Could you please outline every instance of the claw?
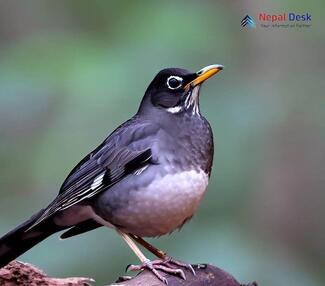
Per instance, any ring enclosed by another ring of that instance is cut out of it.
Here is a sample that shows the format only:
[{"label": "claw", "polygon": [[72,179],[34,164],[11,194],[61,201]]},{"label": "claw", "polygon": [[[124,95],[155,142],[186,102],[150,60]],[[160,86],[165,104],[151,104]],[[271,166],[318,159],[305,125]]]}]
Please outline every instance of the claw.
[{"label": "claw", "polygon": [[191,264],[184,263],[180,261],[174,259],[174,258],[167,256],[166,257],[164,261],[166,265],[171,264],[173,264],[177,266],[182,267],[191,271],[194,276],[196,275],[195,271]]},{"label": "claw", "polygon": [[184,271],[180,269],[176,269],[167,267],[162,265],[157,264],[155,267],[157,269],[161,270],[166,273],[172,274],[180,276],[183,280],[186,280],[186,277]]},{"label": "claw", "polygon": [[139,265],[135,265],[131,264],[127,267],[127,271],[138,271],[146,269],[145,268],[149,269],[151,268],[147,265],[141,265],[143,264]]},{"label": "claw", "polygon": [[140,271],[146,269],[150,271],[160,280],[165,284],[168,285],[168,283],[167,279],[160,274],[157,270],[158,269],[159,269],[163,271],[165,270],[160,269],[158,265],[149,260],[147,260],[142,263],[143,264],[137,265],[133,265],[131,264],[127,266],[127,270],[130,271]]},{"label": "claw", "polygon": [[132,264],[128,264],[125,269],[125,272],[128,272],[130,267]]},{"label": "claw", "polygon": [[139,265],[133,265],[131,264],[126,267],[127,272],[128,271],[140,271],[146,269],[150,271],[160,280],[167,285],[168,285],[168,283],[167,279],[160,274],[159,271],[161,271],[168,274],[175,275],[181,278],[182,279],[186,280],[185,272],[181,269],[175,268],[170,266],[172,265],[169,264],[179,265],[190,269],[190,267],[186,264],[182,265],[179,261],[179,263],[171,260],[169,257],[167,262],[167,260],[156,260],[152,261],[148,260]]},{"label": "claw", "polygon": [[125,282],[130,280],[131,279],[133,278],[130,276],[121,276],[119,277],[118,278],[115,282],[116,283]]}]

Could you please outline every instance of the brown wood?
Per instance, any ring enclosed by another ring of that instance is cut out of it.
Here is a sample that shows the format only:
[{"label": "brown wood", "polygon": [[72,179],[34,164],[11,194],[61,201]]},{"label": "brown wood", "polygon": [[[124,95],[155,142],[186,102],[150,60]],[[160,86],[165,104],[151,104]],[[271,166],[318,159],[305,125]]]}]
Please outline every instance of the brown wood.
[{"label": "brown wood", "polygon": [[13,261],[3,268],[0,269],[0,286],[88,286],[92,285],[93,279],[80,277],[62,278],[51,278],[47,276],[44,272],[34,266],[33,265],[16,261]]},{"label": "brown wood", "polygon": [[[42,271],[32,265],[16,261],[14,261],[0,270],[0,286],[80,286],[93,285],[94,279],[80,277],[66,278],[50,278]],[[233,276],[219,268],[211,265],[203,264],[193,265],[196,272],[195,276],[189,271],[184,269],[187,279],[185,280],[179,278],[171,275],[164,274],[168,281],[168,286],[252,286],[257,286],[256,282],[245,284],[240,284]],[[131,279],[126,281],[118,281],[108,285],[111,286],[141,286],[166,286],[162,282],[157,279],[150,271],[143,271]]]}]

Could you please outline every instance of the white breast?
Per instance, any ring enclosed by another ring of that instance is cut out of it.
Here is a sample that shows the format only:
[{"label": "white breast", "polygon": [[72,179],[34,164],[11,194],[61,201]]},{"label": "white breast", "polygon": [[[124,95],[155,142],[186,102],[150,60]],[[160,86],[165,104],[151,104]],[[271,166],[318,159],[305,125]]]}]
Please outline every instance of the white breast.
[{"label": "white breast", "polygon": [[145,188],[137,190],[133,192],[127,207],[120,210],[115,214],[118,219],[127,231],[142,236],[159,236],[171,232],[180,226],[195,213],[206,189],[208,184],[208,176],[205,172],[192,170],[180,173],[170,174],[160,178],[156,178],[152,183]]}]

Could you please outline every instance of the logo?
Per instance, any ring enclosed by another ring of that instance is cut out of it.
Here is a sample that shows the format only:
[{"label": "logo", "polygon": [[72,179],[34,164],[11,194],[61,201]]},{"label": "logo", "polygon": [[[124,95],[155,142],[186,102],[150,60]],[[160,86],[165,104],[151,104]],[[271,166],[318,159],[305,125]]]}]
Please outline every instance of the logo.
[{"label": "logo", "polygon": [[241,27],[254,28],[258,27],[261,28],[277,29],[290,28],[308,28],[312,26],[312,15],[309,13],[297,13],[293,12],[271,13],[261,12],[254,16],[257,21],[256,23],[254,19],[251,15],[246,15],[241,21]]},{"label": "logo", "polygon": [[269,22],[284,22],[289,21],[294,22],[292,21],[301,22],[311,22],[311,14],[307,13],[303,14],[298,14],[291,12],[290,13],[272,14],[263,13],[259,13],[259,19],[260,21]]},{"label": "logo", "polygon": [[256,26],[254,19],[251,16],[247,15],[241,20],[241,26],[244,27],[255,28]]},{"label": "logo", "polygon": [[293,12],[285,13],[271,14],[266,13],[262,12],[264,13],[259,13],[258,20],[259,18],[260,26],[263,28],[306,28],[311,27],[311,23],[312,19],[310,13],[298,14]]}]

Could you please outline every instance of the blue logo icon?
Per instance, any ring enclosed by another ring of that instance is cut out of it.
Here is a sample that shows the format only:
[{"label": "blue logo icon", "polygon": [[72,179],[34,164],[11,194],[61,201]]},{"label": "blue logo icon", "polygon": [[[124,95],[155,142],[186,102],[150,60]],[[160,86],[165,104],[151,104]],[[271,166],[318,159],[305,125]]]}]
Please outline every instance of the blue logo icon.
[{"label": "blue logo icon", "polygon": [[241,20],[241,26],[243,27],[256,28],[256,25],[254,20],[251,16],[247,15]]}]

